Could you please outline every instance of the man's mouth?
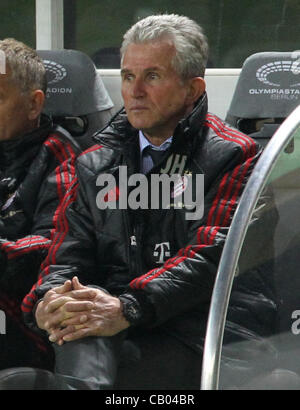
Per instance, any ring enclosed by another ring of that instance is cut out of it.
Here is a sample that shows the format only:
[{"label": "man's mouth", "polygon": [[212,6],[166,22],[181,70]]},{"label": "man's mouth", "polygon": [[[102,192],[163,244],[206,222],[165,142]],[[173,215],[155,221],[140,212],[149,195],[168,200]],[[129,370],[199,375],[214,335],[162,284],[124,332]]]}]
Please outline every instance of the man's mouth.
[{"label": "man's mouth", "polygon": [[139,111],[147,110],[147,107],[145,106],[132,106],[130,109],[130,111],[140,112]]}]

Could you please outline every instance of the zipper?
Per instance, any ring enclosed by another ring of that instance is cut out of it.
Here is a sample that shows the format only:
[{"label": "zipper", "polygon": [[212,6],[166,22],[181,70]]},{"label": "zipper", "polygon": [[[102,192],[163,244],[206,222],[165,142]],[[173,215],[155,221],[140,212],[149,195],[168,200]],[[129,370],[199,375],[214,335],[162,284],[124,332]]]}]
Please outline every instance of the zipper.
[{"label": "zipper", "polygon": [[142,274],[143,270],[142,271],[141,254],[142,233],[142,217],[141,210],[137,211],[134,223],[133,232],[134,241],[135,245],[134,244],[133,248],[135,252],[136,275],[136,276],[140,276]]},{"label": "zipper", "polygon": [[141,214],[137,213],[135,219],[133,223],[131,223],[128,213],[125,209],[123,212],[127,239],[128,245],[128,256],[129,260],[130,274],[131,278],[135,278],[141,275],[143,271],[142,270],[141,251],[142,225]]},{"label": "zipper", "polygon": [[138,275],[137,274],[137,265],[136,261],[137,255],[137,239],[135,234],[134,229],[132,229],[127,210],[123,210],[123,219],[125,227],[126,237],[127,242],[129,267],[130,271],[129,273],[130,277],[130,280]]},{"label": "zipper", "polygon": [[130,237],[130,245],[133,246],[137,246],[136,237],[137,236],[133,235]]}]

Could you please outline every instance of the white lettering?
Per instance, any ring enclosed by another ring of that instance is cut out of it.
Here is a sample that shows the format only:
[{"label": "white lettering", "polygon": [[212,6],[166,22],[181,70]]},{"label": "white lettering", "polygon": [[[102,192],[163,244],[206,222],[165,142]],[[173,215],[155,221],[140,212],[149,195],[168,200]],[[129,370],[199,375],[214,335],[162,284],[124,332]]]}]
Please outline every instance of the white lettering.
[{"label": "white lettering", "polygon": [[56,93],[67,94],[71,94],[72,92],[72,88],[59,88],[55,87],[49,88],[49,86],[47,89],[47,93],[51,93],[56,94]]},{"label": "white lettering", "polygon": [[111,395],[113,396],[110,396],[106,397],[105,402],[105,404],[110,405],[130,405],[135,408],[137,405],[139,401],[139,397],[129,396],[118,396],[114,394]]},{"label": "white lettering", "polygon": [[249,89],[249,94],[254,95],[261,95],[265,94],[270,95],[275,95],[273,94],[280,95],[284,94],[288,95],[290,94],[294,95],[298,95],[300,94],[300,90],[299,89],[295,89],[291,88],[289,89]]},{"label": "white lettering", "polygon": [[196,174],[196,190],[195,188],[196,197],[193,202],[193,193],[191,180],[187,185],[186,191],[184,193],[184,200],[186,209],[192,209],[196,208],[194,212],[186,212],[186,220],[198,220],[202,218],[204,213],[204,174]]},{"label": "white lettering", "polygon": [[[110,174],[102,174],[97,177],[96,184],[96,186],[101,186],[103,187],[98,193],[96,197],[96,201],[97,207],[101,210],[108,209],[106,208],[112,209],[116,209],[116,200],[117,202],[116,193],[116,182],[114,176]],[[106,186],[104,185],[107,184]]]},{"label": "white lettering", "polygon": [[292,319],[296,319],[294,323],[293,321],[292,327],[291,329],[293,334],[296,335],[300,334],[300,310],[295,310],[294,312],[293,310],[291,317]]},{"label": "white lettering", "polygon": [[159,258],[157,262],[155,263],[159,264],[163,264],[165,261],[165,256],[166,258],[170,257],[170,243],[168,242],[163,242],[165,243],[156,244],[155,247],[154,251],[153,256],[157,257],[158,256]]},{"label": "white lettering", "polygon": [[167,161],[166,165],[164,169],[162,168],[161,167],[160,173],[168,173],[171,168],[171,167],[173,160],[173,156],[175,155],[171,154],[173,155],[170,155]]},{"label": "white lettering", "polygon": [[131,175],[128,181],[128,186],[136,186],[136,183],[140,184],[134,189],[130,192],[128,199],[128,205],[130,209],[148,209],[148,182],[147,177],[143,174],[133,174],[135,175]]},{"label": "white lettering", "polygon": [[120,166],[119,169],[119,182],[120,192],[119,205],[119,209],[127,209],[127,167],[125,166]]},{"label": "white lettering", "polygon": [[186,155],[182,155],[176,154],[174,161],[173,166],[170,172],[170,174],[174,174],[176,173],[180,175],[182,174],[186,163],[187,157]]},{"label": "white lettering", "polygon": [[[151,177],[151,209],[160,209],[158,208],[166,209],[170,203],[171,189],[171,183],[174,187],[178,180],[181,176],[177,174],[174,174],[170,176],[166,174],[152,174]],[[160,194],[161,191],[161,196]]]},{"label": "white lettering", "polygon": [[[128,179],[126,166],[120,166],[119,171],[118,186],[114,176],[110,174],[101,174],[97,177],[96,186],[102,187],[96,196],[96,203],[98,208],[102,210],[109,208],[110,209],[121,209],[148,209],[149,205],[151,209],[171,209],[169,208],[179,209],[186,208],[186,220],[193,220],[199,219],[203,216],[204,210],[204,174],[187,174],[183,176],[178,174],[169,175],[167,174],[152,174],[150,178],[150,191],[148,186],[149,182],[147,178],[144,174],[133,174]],[[128,196],[128,187],[135,187],[130,192]],[[151,201],[149,201],[149,193],[151,197]]]}]

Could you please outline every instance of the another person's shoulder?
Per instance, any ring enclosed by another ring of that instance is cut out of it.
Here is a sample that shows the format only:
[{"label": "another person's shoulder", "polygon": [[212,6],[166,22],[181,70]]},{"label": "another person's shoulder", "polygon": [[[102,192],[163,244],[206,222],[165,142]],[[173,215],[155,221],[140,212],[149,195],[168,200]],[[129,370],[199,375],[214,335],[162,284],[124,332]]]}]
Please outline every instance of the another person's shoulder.
[{"label": "another person's shoulder", "polygon": [[208,129],[206,141],[210,149],[215,149],[219,151],[223,152],[223,154],[232,152],[237,154],[242,153],[244,157],[255,156],[261,152],[261,148],[259,144],[250,137],[219,118],[219,117],[213,114],[207,113],[205,121],[205,126]]},{"label": "another person's shoulder", "polygon": [[42,148],[49,154],[53,156],[59,160],[59,162],[63,162],[65,160],[71,158],[75,158],[79,156],[82,151],[79,145],[71,134],[63,128],[59,126],[54,126],[46,132]]},{"label": "another person's shoulder", "polygon": [[78,172],[81,169],[88,169],[90,173],[96,174],[101,171],[102,167],[105,166],[105,163],[110,160],[111,155],[108,155],[107,151],[100,142],[95,144],[82,152],[78,156],[76,160],[75,165]]}]

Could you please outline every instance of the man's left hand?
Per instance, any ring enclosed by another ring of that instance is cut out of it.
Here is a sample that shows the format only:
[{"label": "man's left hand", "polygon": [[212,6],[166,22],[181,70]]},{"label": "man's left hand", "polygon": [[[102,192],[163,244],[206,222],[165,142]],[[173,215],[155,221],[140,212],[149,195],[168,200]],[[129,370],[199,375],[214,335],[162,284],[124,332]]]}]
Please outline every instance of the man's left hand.
[{"label": "man's left hand", "polygon": [[[88,301],[94,305],[88,310],[78,312],[78,307],[83,303],[82,299],[76,301],[76,292],[72,291],[74,302],[67,302],[64,306],[64,310],[71,313],[72,317],[63,321],[61,324],[61,329],[53,329],[49,337],[50,341],[60,344],[65,341],[71,341],[91,336],[112,336],[129,327],[130,326],[129,322],[125,319],[122,313],[122,304],[119,299],[106,293],[99,289],[89,288],[94,291],[95,296]],[[90,289],[80,284],[77,278],[73,278],[73,289],[77,290]]]}]

